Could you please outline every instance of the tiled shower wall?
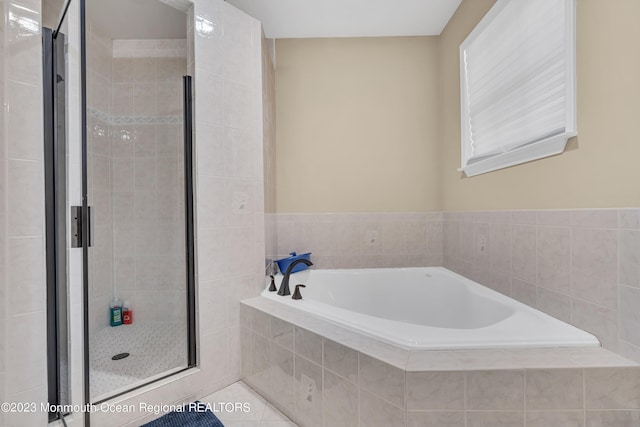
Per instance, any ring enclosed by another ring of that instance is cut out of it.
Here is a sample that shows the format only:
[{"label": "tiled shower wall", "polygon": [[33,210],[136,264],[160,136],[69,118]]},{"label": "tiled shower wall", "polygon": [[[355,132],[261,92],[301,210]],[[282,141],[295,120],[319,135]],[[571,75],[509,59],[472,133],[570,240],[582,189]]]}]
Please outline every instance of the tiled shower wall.
[{"label": "tiled shower wall", "polygon": [[102,35],[89,23],[87,56],[88,76],[88,130],[89,166],[88,199],[94,210],[95,232],[94,244],[90,251],[90,291],[91,333],[108,326],[108,304],[114,296],[131,302],[137,322],[183,322],[185,318],[185,284],[183,188],[182,84],[181,76],[186,73],[186,40],[112,40]]},{"label": "tiled shower wall", "polygon": [[110,112],[112,143],[113,251],[114,266],[113,279],[114,294],[121,299],[130,301],[136,322],[161,322],[180,323],[186,321],[186,312],[184,192],[184,158],[182,76],[186,74],[187,60],[186,39],[168,40],[113,40],[112,93]]},{"label": "tiled shower wall", "polygon": [[604,209],[602,210],[490,212],[444,213],[444,266],[478,282],[596,335],[606,348],[640,362],[640,209]]},{"label": "tiled shower wall", "polygon": [[[12,402],[38,402],[46,400],[46,333],[44,249],[44,196],[42,127],[34,124],[42,124],[42,86],[41,5],[39,1],[7,0],[0,2],[2,17],[0,21],[0,91],[4,106],[0,121],[0,299],[2,306],[0,333],[0,400]],[[43,413],[0,413],[0,425],[45,425],[47,416]]]},{"label": "tiled shower wall", "polygon": [[87,120],[87,155],[88,169],[87,196],[88,204],[93,207],[94,233],[93,246],[89,249],[90,317],[90,333],[91,337],[98,330],[109,325],[108,314],[109,303],[113,296],[113,253],[112,249],[113,233],[112,196],[112,164],[111,129],[109,121],[109,107],[112,93],[111,88],[111,63],[112,41],[100,33],[92,22],[87,23],[87,105],[88,109]]}]

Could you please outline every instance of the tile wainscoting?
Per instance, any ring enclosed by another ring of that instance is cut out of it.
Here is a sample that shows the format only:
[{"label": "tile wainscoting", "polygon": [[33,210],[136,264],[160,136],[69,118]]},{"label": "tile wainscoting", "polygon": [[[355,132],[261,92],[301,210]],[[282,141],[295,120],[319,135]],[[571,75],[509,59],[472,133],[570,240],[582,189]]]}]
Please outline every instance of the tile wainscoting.
[{"label": "tile wainscoting", "polygon": [[[294,315],[293,308],[279,309],[255,298],[241,307],[242,365],[243,379],[300,426],[385,426],[457,427],[474,426],[634,426],[640,419],[640,368],[604,349],[588,349],[580,356],[581,349],[571,349],[572,353],[551,349],[528,349],[511,353],[500,351],[502,362],[496,363],[496,351],[431,351],[413,352],[390,348],[384,343],[366,343],[366,338],[358,338],[331,325],[322,326],[305,314]],[[531,351],[548,352],[528,359],[525,355]],[[592,350],[603,352],[594,359],[590,355]],[[457,367],[451,360],[466,361]],[[372,356],[376,351],[384,361]],[[406,353],[404,360],[398,355]]]},{"label": "tile wainscoting", "polygon": [[354,268],[442,266],[596,335],[605,347],[640,363],[640,209],[584,209],[576,210],[483,211],[467,212],[387,213],[304,214],[276,214],[278,255],[283,256],[294,250],[300,253],[310,251],[316,268]]},{"label": "tile wainscoting", "polygon": [[598,210],[565,210],[466,212],[448,212],[443,214],[443,265],[453,271],[596,335],[606,348],[640,362],[640,209],[602,209]]},{"label": "tile wainscoting", "polygon": [[443,243],[442,236],[442,212],[427,212],[425,213],[355,213],[333,214],[277,214],[277,247],[279,256],[286,256],[292,251],[313,253],[313,261],[317,268],[359,268],[441,266],[443,261],[442,256]]}]

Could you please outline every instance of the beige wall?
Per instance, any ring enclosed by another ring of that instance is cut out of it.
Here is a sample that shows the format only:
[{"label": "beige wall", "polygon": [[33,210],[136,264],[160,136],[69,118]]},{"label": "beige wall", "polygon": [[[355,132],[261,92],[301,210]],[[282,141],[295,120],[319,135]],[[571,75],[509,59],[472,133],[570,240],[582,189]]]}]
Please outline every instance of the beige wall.
[{"label": "beige wall", "polygon": [[398,37],[394,38],[282,39],[277,41],[276,101],[277,159],[277,208],[279,212],[326,212],[427,211],[440,209],[439,150],[437,134],[438,119],[437,72],[437,37]]},{"label": "beige wall", "polygon": [[639,0],[577,0],[577,63],[578,137],[571,140],[567,151],[561,155],[470,178],[457,171],[460,161],[459,45],[493,4],[495,0],[464,0],[440,37],[279,40],[276,48],[278,60],[276,76],[278,169],[277,190],[278,212],[311,212],[468,210],[627,207],[640,206],[640,188],[638,176],[640,113],[640,57],[638,53],[640,4]]},{"label": "beige wall", "polygon": [[466,179],[456,170],[460,165],[460,127],[458,46],[492,5],[494,0],[464,0],[442,34],[440,40],[440,78],[442,118],[442,178],[443,210],[611,207],[640,207],[640,181],[638,173],[640,117],[640,58],[638,52],[640,4],[639,0],[577,0],[577,67],[578,137],[570,142],[570,150],[561,155]]}]

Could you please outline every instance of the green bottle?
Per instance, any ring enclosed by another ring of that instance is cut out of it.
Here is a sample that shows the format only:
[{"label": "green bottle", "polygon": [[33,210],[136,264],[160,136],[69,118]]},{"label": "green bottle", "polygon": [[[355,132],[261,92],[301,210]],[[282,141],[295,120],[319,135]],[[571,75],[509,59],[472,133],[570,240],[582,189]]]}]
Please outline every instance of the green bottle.
[{"label": "green bottle", "polygon": [[120,300],[114,299],[110,305],[110,324],[112,327],[122,325],[123,321],[122,320],[122,304]]}]

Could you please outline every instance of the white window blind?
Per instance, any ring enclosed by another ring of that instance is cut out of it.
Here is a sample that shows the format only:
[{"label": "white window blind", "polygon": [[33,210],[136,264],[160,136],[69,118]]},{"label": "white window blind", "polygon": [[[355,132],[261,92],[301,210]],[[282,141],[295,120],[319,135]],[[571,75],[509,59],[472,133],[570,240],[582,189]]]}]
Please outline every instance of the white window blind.
[{"label": "white window blind", "polygon": [[568,138],[575,135],[575,50],[574,7],[573,0],[499,0],[461,45],[462,169],[469,176],[562,152]]}]

